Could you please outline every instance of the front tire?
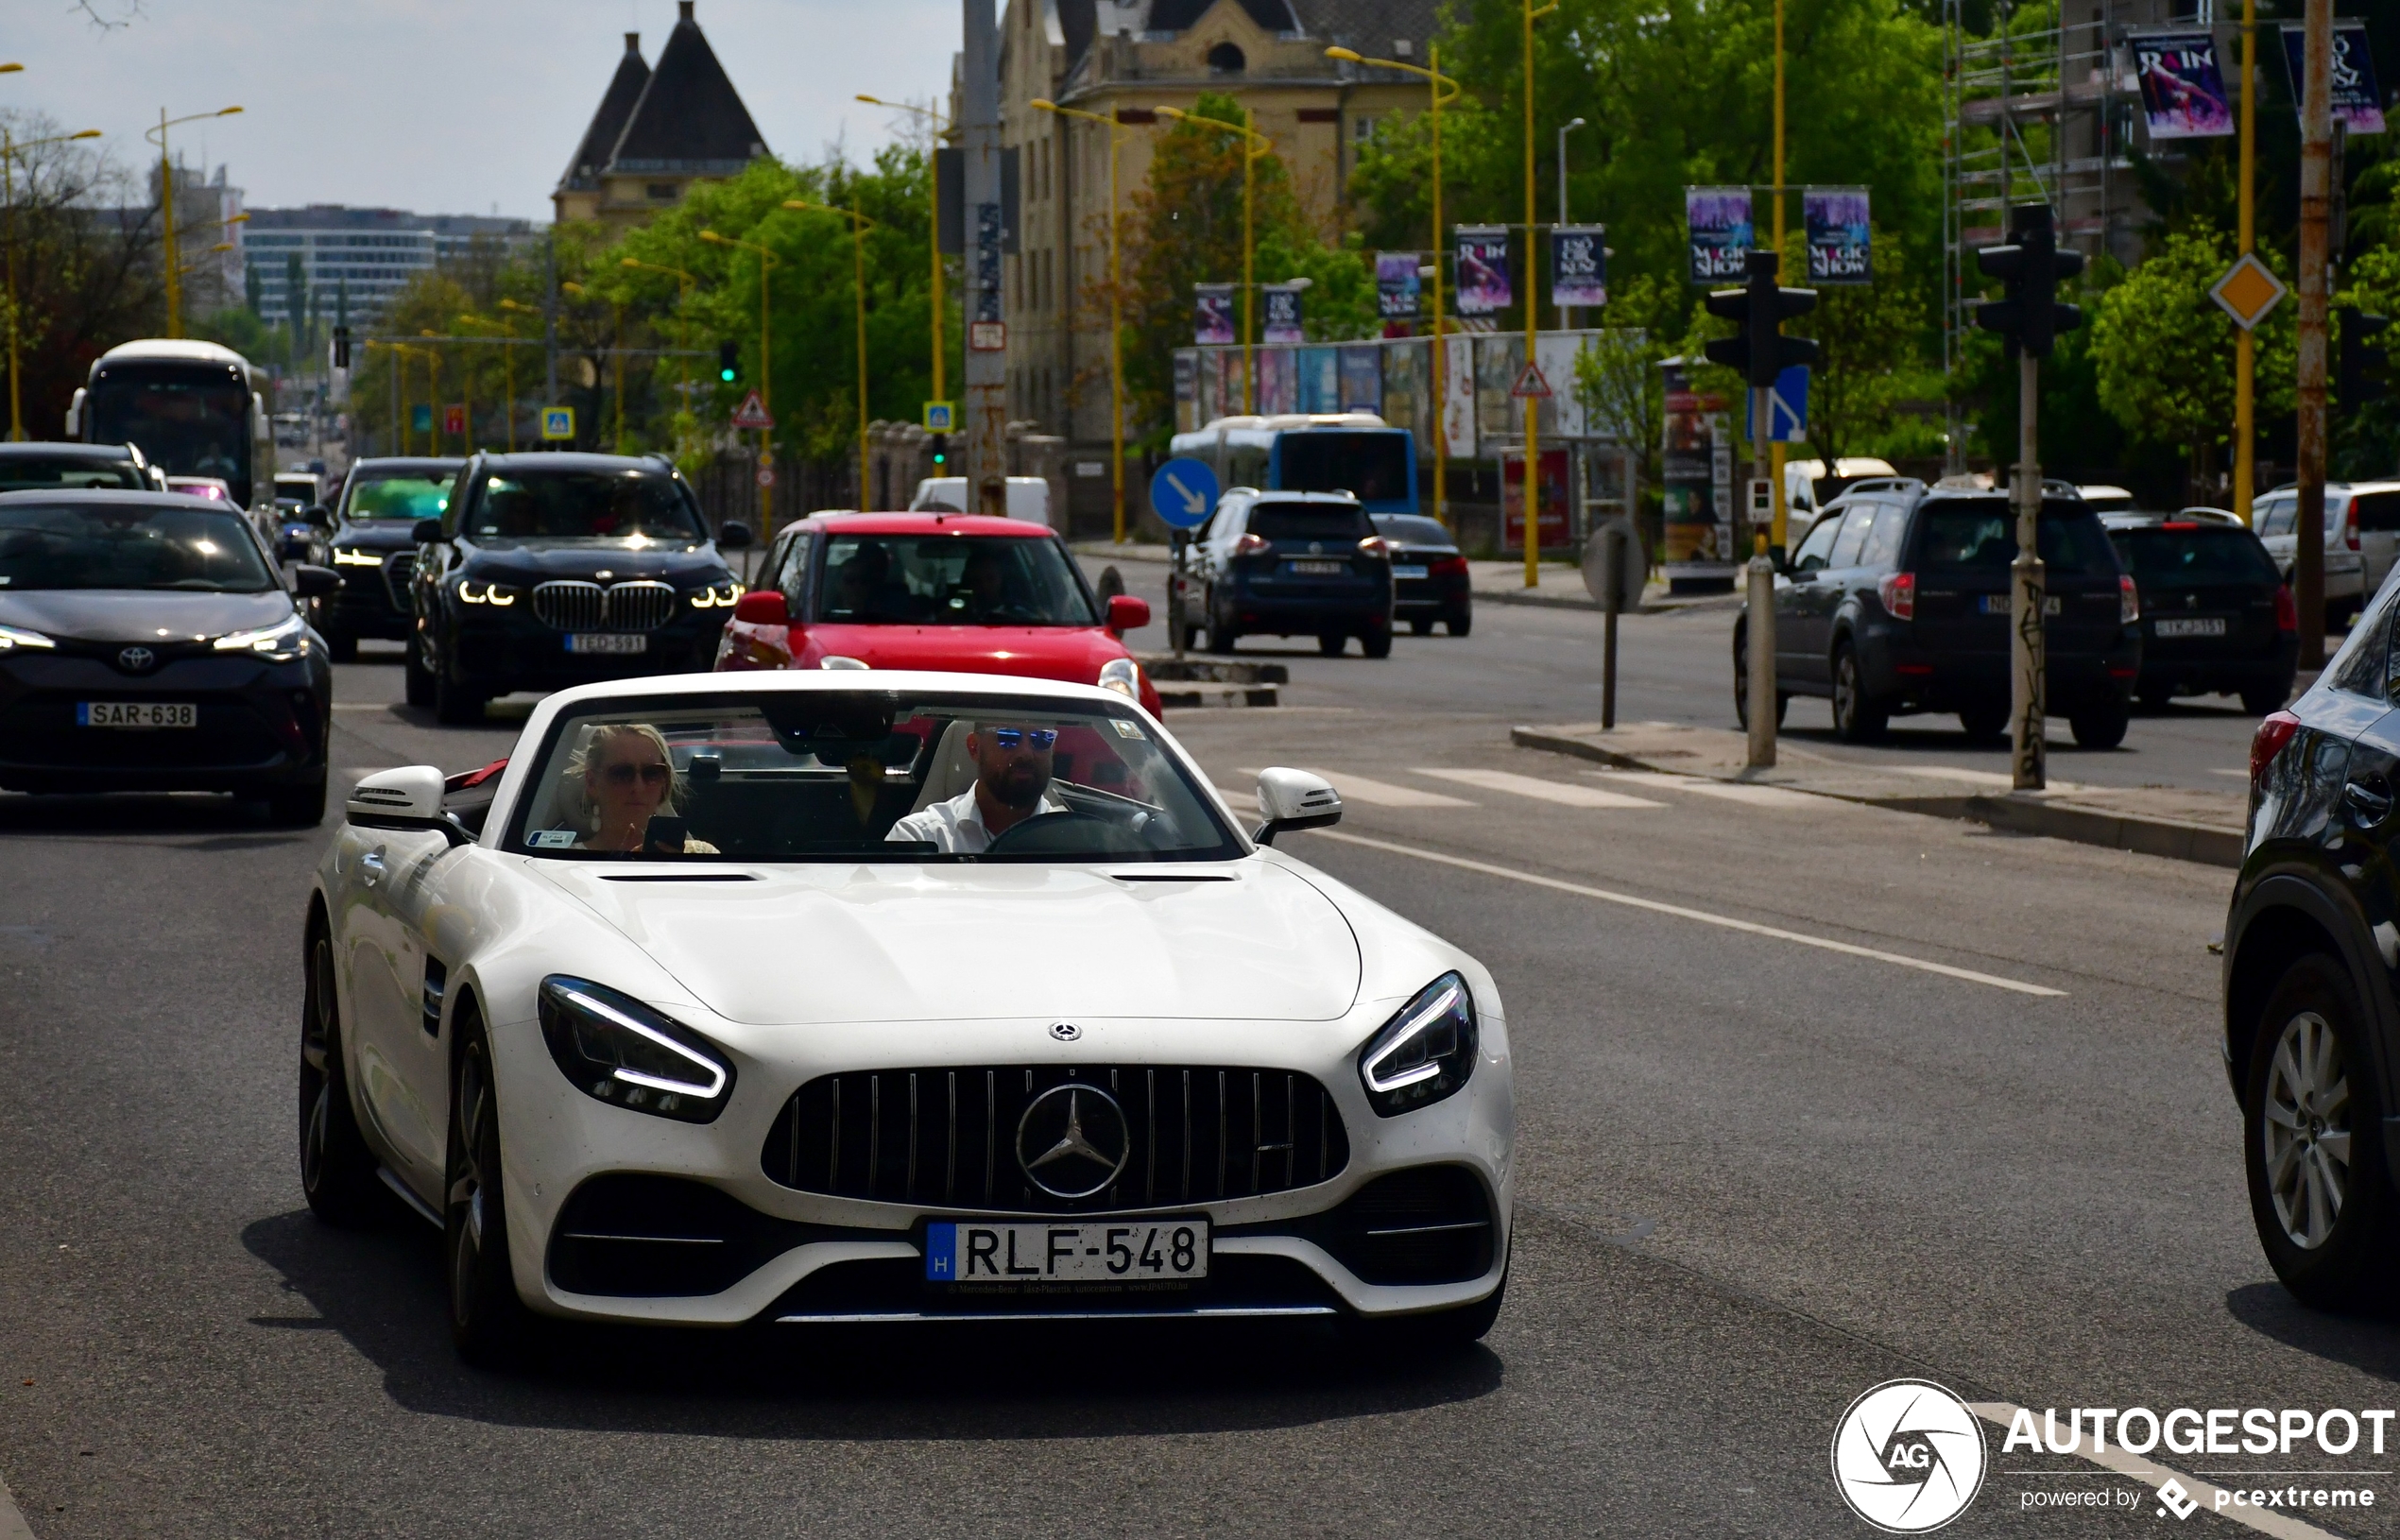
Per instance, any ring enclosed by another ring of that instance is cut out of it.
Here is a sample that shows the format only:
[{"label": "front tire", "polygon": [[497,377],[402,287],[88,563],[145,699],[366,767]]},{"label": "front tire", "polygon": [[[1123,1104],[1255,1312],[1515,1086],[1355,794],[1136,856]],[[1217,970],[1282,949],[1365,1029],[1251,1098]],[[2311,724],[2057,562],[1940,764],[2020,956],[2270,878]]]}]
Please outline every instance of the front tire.
[{"label": "front tire", "polygon": [[2346,969],[2328,954],[2311,953],[2293,963],[2277,982],[2256,1024],[2243,1103],[2245,1167],[2254,1223],[2268,1259],[2288,1291],[2305,1305],[2331,1310],[2366,1307],[2388,1296],[2392,1269],[2400,1260],[2400,1221],[2381,1146],[2382,1113],[2365,1041],[2369,1027]]},{"label": "front tire", "polygon": [[385,1206],[374,1157],[358,1127],[347,1086],[331,939],[320,924],[310,927],[308,967],[305,983],[298,1108],[300,1172],[304,1197],[319,1221],[341,1228],[368,1224],[380,1217]]},{"label": "front tire", "polygon": [[334,662],[344,663],[354,662],[358,656],[358,639],[355,634],[339,630],[324,630],[320,627],[326,641],[330,659]]},{"label": "front tire", "polygon": [[1845,641],[1837,647],[1832,659],[1832,712],[1836,735],[1842,742],[1857,744],[1872,742],[1881,737],[1889,723],[1889,710],[1868,697],[1854,646]]},{"label": "front tire", "polygon": [[436,679],[422,661],[420,639],[412,635],[405,644],[404,666],[404,689],[406,705],[420,709],[436,706]]},{"label": "front tire", "polygon": [[435,710],[437,721],[445,725],[467,726],[480,724],[485,716],[486,698],[453,682],[446,674],[437,674],[435,678]]},{"label": "front tire", "polygon": [[2094,750],[2113,749],[2122,743],[2130,724],[2130,713],[2122,705],[2069,714],[2070,727],[2079,747]]},{"label": "front tire", "polygon": [[444,1237],[454,1344],[463,1360],[481,1367],[505,1367],[519,1360],[528,1344],[533,1320],[517,1291],[509,1253],[499,1117],[488,1038],[471,1002],[462,1001],[453,1023],[459,1048],[453,1072],[444,1204]]}]

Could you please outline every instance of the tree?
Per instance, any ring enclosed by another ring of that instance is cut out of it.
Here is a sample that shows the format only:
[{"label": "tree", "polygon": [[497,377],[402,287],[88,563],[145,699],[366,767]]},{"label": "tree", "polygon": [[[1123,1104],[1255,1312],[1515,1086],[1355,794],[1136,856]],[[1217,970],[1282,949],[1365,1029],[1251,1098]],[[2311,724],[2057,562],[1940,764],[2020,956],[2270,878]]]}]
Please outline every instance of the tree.
[{"label": "tree", "polygon": [[[1823,354],[1810,378],[1807,441],[1817,455],[1830,461],[1884,447],[1899,427],[1900,406],[1907,398],[1939,391],[1939,378],[1921,368],[1929,322],[1924,285],[1908,269],[1905,244],[1884,239],[1879,228],[1875,241],[1874,280],[1869,285],[1828,284],[1819,287],[1819,307],[1786,327],[1791,334],[1815,337]],[[1807,283],[1805,235],[1795,231],[1782,258],[1787,285]]]}]

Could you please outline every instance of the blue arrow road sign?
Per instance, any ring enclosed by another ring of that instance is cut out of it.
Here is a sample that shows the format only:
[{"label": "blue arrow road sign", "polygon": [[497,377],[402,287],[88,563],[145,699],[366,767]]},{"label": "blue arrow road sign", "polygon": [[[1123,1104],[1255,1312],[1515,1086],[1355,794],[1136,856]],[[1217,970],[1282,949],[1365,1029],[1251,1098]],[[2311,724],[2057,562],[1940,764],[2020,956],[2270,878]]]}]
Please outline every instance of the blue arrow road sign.
[{"label": "blue arrow road sign", "polygon": [[1195,529],[1207,522],[1220,494],[1215,474],[1207,464],[1194,458],[1179,457],[1165,462],[1155,473],[1150,488],[1151,505],[1162,521],[1176,529]]},{"label": "blue arrow road sign", "polygon": [[[1796,365],[1782,369],[1770,394],[1770,442],[1795,442],[1806,438],[1808,424],[1808,402],[1810,368],[1805,365]],[[1755,436],[1755,395],[1745,391],[1745,438]]]}]

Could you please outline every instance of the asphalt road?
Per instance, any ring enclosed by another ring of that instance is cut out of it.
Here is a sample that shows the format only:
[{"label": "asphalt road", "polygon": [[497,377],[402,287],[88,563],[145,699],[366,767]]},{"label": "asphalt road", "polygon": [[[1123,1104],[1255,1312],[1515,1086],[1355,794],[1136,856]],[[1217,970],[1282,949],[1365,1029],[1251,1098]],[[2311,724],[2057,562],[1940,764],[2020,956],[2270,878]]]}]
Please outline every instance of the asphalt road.
[{"label": "asphalt road", "polygon": [[[1868,1534],[1837,1499],[1826,1451],[1843,1409],[1880,1380],[1921,1375],[1975,1399],[2041,1407],[2371,1408],[2391,1405],[2400,1330],[2300,1310],[2275,1287],[2251,1233],[2213,1020],[2224,872],[1811,798],[1742,801],[1620,779],[1507,744],[1494,725],[1539,708],[1570,670],[1580,617],[1488,607],[1466,643],[1403,638],[1392,662],[1299,659],[1290,708],[1176,714],[1170,724],[1226,788],[1274,762],[1323,768],[1346,786],[1343,827],[1290,839],[1295,854],[1483,956],[1508,1000],[1520,1097],[1521,1209],[1508,1305],[1483,1348],[1441,1361],[1364,1361],[1311,1330],[565,1334],[540,1369],[510,1377],[462,1370],[448,1350],[436,1236],[407,1218],[373,1234],[330,1232],[307,1216],[293,1170],[299,905],[324,833],[267,830],[253,810],[202,798],[0,800],[0,1472],[40,1540],[154,1535]],[[2224,1519],[2160,1517],[2143,1486],[2074,1457],[2004,1451],[1991,1434],[1992,1474],[1953,1533],[2241,1532]],[[421,761],[459,769],[506,752],[514,728],[441,729],[404,707],[388,659],[339,669],[335,763],[351,772]],[[2183,1475],[2313,1467],[2376,1490],[2377,1508],[2310,1519],[2333,1533],[2392,1534],[2400,1458],[2333,1460],[2304,1446],[2289,1459],[2189,1456]],[[1629,628],[1629,683],[1660,719],[1693,687],[1665,660],[1719,649],[1721,620],[1663,616]],[[2138,1501],[2062,1512],[2027,1504],[2100,1488]]]}]

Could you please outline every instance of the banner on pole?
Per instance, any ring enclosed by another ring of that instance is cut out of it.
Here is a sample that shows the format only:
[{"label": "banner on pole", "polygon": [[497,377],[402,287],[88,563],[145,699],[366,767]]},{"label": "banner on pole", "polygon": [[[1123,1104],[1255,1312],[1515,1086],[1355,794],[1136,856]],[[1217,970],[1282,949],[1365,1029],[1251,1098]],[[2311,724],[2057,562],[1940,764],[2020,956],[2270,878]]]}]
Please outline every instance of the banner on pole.
[{"label": "banner on pole", "polygon": [[1195,283],[1194,343],[1203,346],[1233,345],[1238,341],[1234,317],[1235,285],[1226,283]]},{"label": "banner on pole", "polygon": [[1603,226],[1553,226],[1551,237],[1552,304],[1562,307],[1601,307],[1607,303],[1605,230]]},{"label": "banner on pole", "polygon": [[1490,315],[1507,310],[1513,302],[1507,226],[1455,226],[1457,311],[1462,315]]},{"label": "banner on pole", "polygon": [[1713,284],[1745,276],[1746,255],[1754,243],[1751,194],[1746,187],[1690,187],[1686,188],[1689,282]]},{"label": "banner on pole", "polygon": [[1803,190],[1803,202],[1809,278],[1813,283],[1865,284],[1873,282],[1869,189],[1862,187],[1813,187]]},{"label": "banner on pole", "polygon": [[1422,289],[1420,254],[1414,251],[1378,253],[1376,266],[1379,316],[1384,320],[1409,320],[1418,316]]},{"label": "banner on pole", "polygon": [[1262,286],[1264,312],[1262,341],[1268,344],[1297,344],[1304,340],[1302,288],[1290,284],[1270,284]]},{"label": "banner on pole", "polygon": [[[2379,134],[2386,130],[2383,99],[2375,77],[2366,26],[2362,21],[2339,19],[2334,22],[2332,39],[2332,114],[2335,121],[2345,124],[2352,135]],[[2281,25],[2285,57],[2296,111],[2304,102],[2305,60],[2305,24],[2285,23]]]},{"label": "banner on pole", "polygon": [[2235,132],[2234,115],[2217,56],[2214,35],[2206,31],[2136,35],[2130,40],[2149,132],[2152,140],[2225,136]]}]

